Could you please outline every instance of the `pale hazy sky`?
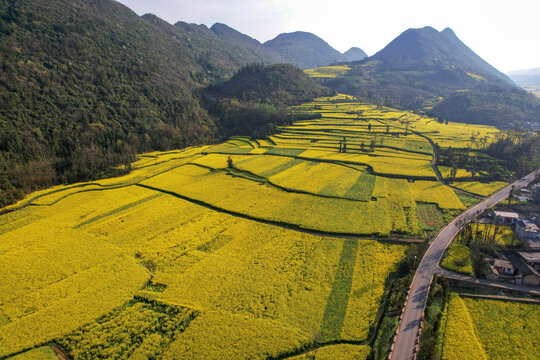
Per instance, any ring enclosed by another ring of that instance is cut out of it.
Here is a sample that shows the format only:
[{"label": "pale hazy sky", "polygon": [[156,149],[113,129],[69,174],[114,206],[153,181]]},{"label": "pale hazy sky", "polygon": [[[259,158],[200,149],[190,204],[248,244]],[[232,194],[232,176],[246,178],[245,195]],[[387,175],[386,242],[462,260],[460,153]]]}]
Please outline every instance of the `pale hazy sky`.
[{"label": "pale hazy sky", "polygon": [[338,1],[303,0],[118,0],[140,15],[150,12],[173,24],[178,20],[210,26],[216,22],[224,23],[262,42],[273,38],[281,33],[301,30],[314,33],[342,53],[353,46],[358,46],[371,55],[381,49],[394,38],[407,29],[428,26],[441,30],[450,26],[459,38],[480,56],[503,72],[540,67],[540,0],[345,0]]}]

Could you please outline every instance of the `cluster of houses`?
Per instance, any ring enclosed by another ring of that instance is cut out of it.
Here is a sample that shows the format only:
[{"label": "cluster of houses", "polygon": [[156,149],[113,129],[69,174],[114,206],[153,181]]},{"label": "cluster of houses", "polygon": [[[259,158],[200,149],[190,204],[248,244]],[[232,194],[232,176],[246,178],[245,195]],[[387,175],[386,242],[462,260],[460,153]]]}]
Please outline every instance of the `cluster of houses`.
[{"label": "cluster of houses", "polygon": [[540,184],[536,184],[531,187],[525,187],[519,190],[517,194],[513,195],[515,196],[513,197],[519,201],[525,202],[529,202],[530,201],[535,203],[540,204]]},{"label": "cluster of houses", "polygon": [[540,286],[540,252],[533,252],[517,251],[516,253],[506,254],[499,254],[499,258],[487,258],[485,259],[487,263],[486,278],[490,280],[501,281],[517,284],[521,284],[531,286]]},{"label": "cluster of houses", "polygon": [[540,286],[540,214],[533,213],[527,218],[526,218],[515,212],[494,211],[494,215],[496,224],[512,226],[516,236],[521,242],[523,251],[513,252],[500,252],[498,258],[486,258],[487,267],[486,276],[488,279],[532,286]]}]

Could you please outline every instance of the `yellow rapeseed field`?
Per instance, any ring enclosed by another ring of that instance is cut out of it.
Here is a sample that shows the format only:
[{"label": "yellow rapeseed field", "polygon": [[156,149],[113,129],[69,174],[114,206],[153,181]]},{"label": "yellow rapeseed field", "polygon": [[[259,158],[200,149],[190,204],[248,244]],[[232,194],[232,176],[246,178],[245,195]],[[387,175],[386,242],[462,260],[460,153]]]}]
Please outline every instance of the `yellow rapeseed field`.
[{"label": "yellow rapeseed field", "polygon": [[[117,324],[121,312],[129,313],[125,324],[133,334],[142,319],[156,319],[177,310],[194,316],[186,328],[163,337],[149,329],[140,344],[133,338],[133,358],[144,358],[145,353],[168,358],[212,358],[257,359],[291,353],[323,341],[365,341],[379,308],[386,279],[403,257],[407,247],[365,239],[335,238],[332,234],[378,235],[384,237],[396,232],[409,237],[420,234],[416,203],[435,204],[441,210],[461,210],[464,206],[451,188],[438,183],[431,167],[432,147],[422,134],[431,136],[442,145],[466,146],[472,135],[492,141],[498,135],[494,128],[437,123],[431,119],[393,109],[358,103],[352,96],[342,94],[293,107],[291,111],[320,113],[322,117],[282,127],[281,132],[265,139],[234,137],[220,144],[139,155],[129,174],[104,180],[55,187],[30,194],[0,217],[0,290],[0,358],[58,339],[69,347],[70,354],[85,357],[94,350],[111,357],[128,350],[123,349],[122,334],[105,324]],[[365,358],[369,352],[368,346],[337,345],[324,347],[311,354],[317,359],[336,358]],[[339,152],[339,143],[346,137],[347,152]],[[107,348],[107,339],[114,338],[116,346]],[[42,350],[20,354],[32,357]],[[294,229],[316,230],[320,233],[301,232]],[[411,122],[405,136],[405,122]]]},{"label": "yellow rapeseed field", "polygon": [[471,193],[476,194],[483,196],[488,196],[496,192],[508,184],[505,182],[494,181],[494,182],[485,183],[477,182],[454,182],[452,185],[460,189],[467,191]]},{"label": "yellow rapeseed field", "polygon": [[469,311],[463,300],[456,294],[451,293],[448,305],[447,303],[445,327],[443,330],[442,360],[460,360],[464,359],[479,360],[487,360],[488,358],[485,351],[476,334],[476,331]]},{"label": "yellow rapeseed field", "polygon": [[350,67],[346,65],[336,65],[332,66],[328,66],[320,67],[313,69],[309,69],[303,70],[308,76],[318,78],[334,78],[338,76],[338,75],[342,75],[349,71]]},{"label": "yellow rapeseed field", "polygon": [[442,359],[495,359],[499,360],[508,359],[515,359],[532,360],[537,358],[540,345],[537,331],[540,320],[540,305],[484,299],[461,298],[458,294],[451,294],[449,303],[446,309],[442,342]]},{"label": "yellow rapeseed field", "polygon": [[43,346],[38,348],[30,350],[21,354],[9,358],[6,360],[59,360],[55,353],[49,346]]},{"label": "yellow rapeseed field", "polygon": [[296,356],[291,358],[291,360],[332,360],[336,359],[359,360],[365,360],[369,355],[371,350],[369,346],[362,345],[341,344],[337,345],[332,345],[326,346],[310,352],[303,355]]}]

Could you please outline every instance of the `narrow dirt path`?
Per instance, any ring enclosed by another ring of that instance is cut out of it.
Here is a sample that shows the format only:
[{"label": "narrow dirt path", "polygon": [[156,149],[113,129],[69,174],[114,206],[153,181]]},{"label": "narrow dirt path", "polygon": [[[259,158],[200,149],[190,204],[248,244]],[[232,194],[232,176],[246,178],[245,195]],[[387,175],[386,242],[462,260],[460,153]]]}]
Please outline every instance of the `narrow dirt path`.
[{"label": "narrow dirt path", "polygon": [[51,345],[50,346],[50,347],[55,353],[59,360],[73,360],[65,349],[59,345],[55,344]]}]

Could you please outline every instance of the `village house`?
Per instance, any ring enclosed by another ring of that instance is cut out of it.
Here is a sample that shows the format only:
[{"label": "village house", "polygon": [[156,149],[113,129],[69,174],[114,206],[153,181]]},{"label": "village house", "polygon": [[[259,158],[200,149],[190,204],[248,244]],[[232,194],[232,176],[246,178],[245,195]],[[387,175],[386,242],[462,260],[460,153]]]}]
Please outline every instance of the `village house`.
[{"label": "village house", "polygon": [[525,249],[532,252],[540,252],[540,241],[536,240],[526,240],[528,241],[524,241],[523,244],[524,249]]},{"label": "village house", "polygon": [[527,241],[540,241],[540,230],[538,226],[533,222],[529,220],[523,219],[517,221],[515,228],[515,233],[519,240],[520,240],[524,243]]},{"label": "village house", "polygon": [[518,274],[515,279],[515,284],[521,284],[529,286],[540,286],[540,273],[534,268],[531,265],[527,264],[519,254],[512,254],[507,256],[507,258],[512,264],[516,270]]},{"label": "village house", "polygon": [[496,223],[500,224],[511,225],[515,224],[518,220],[519,218],[519,214],[515,212],[494,211],[494,214]]},{"label": "village house", "polygon": [[533,267],[535,270],[540,271],[540,252],[530,252],[518,251],[518,253],[524,262],[529,265]]},{"label": "village house", "polygon": [[505,259],[485,258],[487,265],[486,278],[490,280],[497,281],[501,281],[514,283],[516,282],[515,273],[515,269],[511,262]]}]

